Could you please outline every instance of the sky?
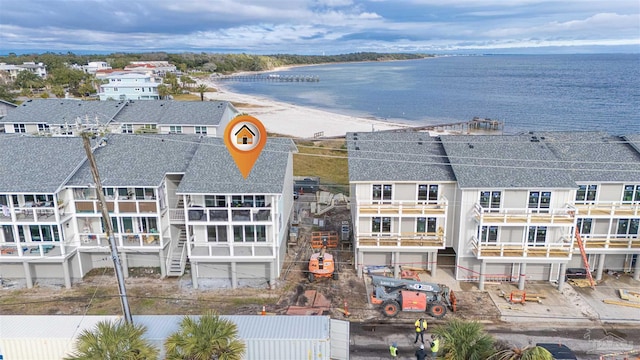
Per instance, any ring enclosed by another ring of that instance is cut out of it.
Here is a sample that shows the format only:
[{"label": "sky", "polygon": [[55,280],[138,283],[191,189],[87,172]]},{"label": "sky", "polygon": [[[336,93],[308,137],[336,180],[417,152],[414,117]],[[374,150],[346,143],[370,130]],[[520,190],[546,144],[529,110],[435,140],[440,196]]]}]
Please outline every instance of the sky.
[{"label": "sky", "polygon": [[159,51],[270,54],[326,55],[359,52],[460,53],[468,52],[505,53],[640,52],[640,0],[388,0],[0,0],[0,54],[34,52],[59,52],[94,53]]}]

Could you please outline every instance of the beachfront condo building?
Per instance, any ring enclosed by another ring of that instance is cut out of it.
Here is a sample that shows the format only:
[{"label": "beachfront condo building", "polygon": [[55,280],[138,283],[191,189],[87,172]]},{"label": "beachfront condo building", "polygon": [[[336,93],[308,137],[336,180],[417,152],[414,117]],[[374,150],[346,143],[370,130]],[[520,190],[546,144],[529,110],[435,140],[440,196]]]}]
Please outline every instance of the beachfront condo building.
[{"label": "beachfront condo building", "polygon": [[6,280],[15,279],[30,287],[39,282],[61,283],[68,288],[93,269],[113,267],[107,230],[111,226],[125,275],[134,267],[154,268],[162,276],[182,276],[189,258],[193,285],[197,288],[200,281],[213,280],[218,287],[234,287],[244,284],[273,284],[279,275],[284,256],[286,230],[292,208],[292,152],[296,150],[291,140],[269,139],[248,178],[244,180],[220,138],[183,135],[160,135],[148,136],[112,134],[92,141],[92,150],[101,178],[100,184],[110,219],[110,225],[103,222],[102,206],[81,137],[51,137],[4,134],[0,142],[0,152],[14,156],[2,158],[0,165],[7,173],[0,178],[0,227],[0,277]]},{"label": "beachfront condo building", "polygon": [[31,99],[8,111],[5,117],[0,118],[0,127],[7,133],[35,134],[50,136],[76,136],[83,131],[89,130],[99,133],[152,134],[193,134],[201,136],[221,136],[230,120],[240,114],[231,103],[224,101],[186,102],[161,100],[155,101],[87,101],[64,99]]},{"label": "beachfront condo building", "polygon": [[[443,135],[430,139],[426,133],[350,133],[347,138],[355,240],[356,265],[360,274],[383,267],[396,269],[419,264],[435,276],[434,263],[454,259],[446,268],[457,280],[477,282],[480,289],[490,280],[518,282],[521,289],[527,280],[558,281],[561,286],[568,268],[585,267],[577,236],[583,241],[585,258],[599,279],[605,269],[633,272],[635,280],[640,278],[638,226],[640,199],[640,154],[637,136],[616,137],[599,132],[568,133],[562,132],[531,133],[519,135]],[[419,205],[425,195],[419,191],[421,184],[437,187],[430,199],[441,199],[438,209],[447,208],[446,214],[437,216],[422,209],[416,217],[436,220],[436,232],[442,224],[443,243],[423,243],[412,248],[410,262],[404,254],[407,250],[407,231],[410,227],[404,202]],[[416,190],[406,192],[401,191],[405,186]]]}]

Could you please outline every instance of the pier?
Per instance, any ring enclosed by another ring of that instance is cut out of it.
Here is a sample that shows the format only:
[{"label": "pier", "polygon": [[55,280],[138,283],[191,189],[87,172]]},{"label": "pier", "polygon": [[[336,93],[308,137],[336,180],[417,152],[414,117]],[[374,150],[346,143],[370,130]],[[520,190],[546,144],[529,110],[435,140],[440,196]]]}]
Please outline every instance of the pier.
[{"label": "pier", "polygon": [[250,82],[266,81],[267,82],[319,82],[320,80],[319,76],[315,75],[290,75],[268,74],[250,74],[248,75],[226,75],[211,77],[211,80],[216,81],[227,81]]}]

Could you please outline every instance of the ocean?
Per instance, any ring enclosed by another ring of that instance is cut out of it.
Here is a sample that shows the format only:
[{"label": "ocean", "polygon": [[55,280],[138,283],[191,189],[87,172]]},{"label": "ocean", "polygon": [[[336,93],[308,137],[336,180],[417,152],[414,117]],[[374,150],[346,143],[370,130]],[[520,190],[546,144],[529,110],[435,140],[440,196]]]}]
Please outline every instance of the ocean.
[{"label": "ocean", "polygon": [[501,55],[436,57],[418,60],[383,62],[345,63],[298,67],[271,74],[319,76],[319,82],[226,82],[225,86],[236,92],[257,95],[292,104],[316,108],[342,114],[406,123],[417,126],[468,121],[475,117],[495,119],[504,122],[504,133],[516,133],[547,130],[562,131],[602,130],[614,135],[640,133],[640,54],[581,54],[577,55]]}]

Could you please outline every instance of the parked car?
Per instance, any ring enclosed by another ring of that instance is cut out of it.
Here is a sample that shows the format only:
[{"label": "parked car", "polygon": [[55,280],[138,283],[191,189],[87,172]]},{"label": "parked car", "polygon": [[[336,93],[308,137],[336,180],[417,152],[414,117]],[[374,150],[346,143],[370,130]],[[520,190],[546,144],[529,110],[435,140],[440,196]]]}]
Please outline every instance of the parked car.
[{"label": "parked car", "polygon": [[557,343],[537,343],[536,346],[542,347],[550,352],[555,360],[578,360],[575,354],[570,348],[565,345]]}]

